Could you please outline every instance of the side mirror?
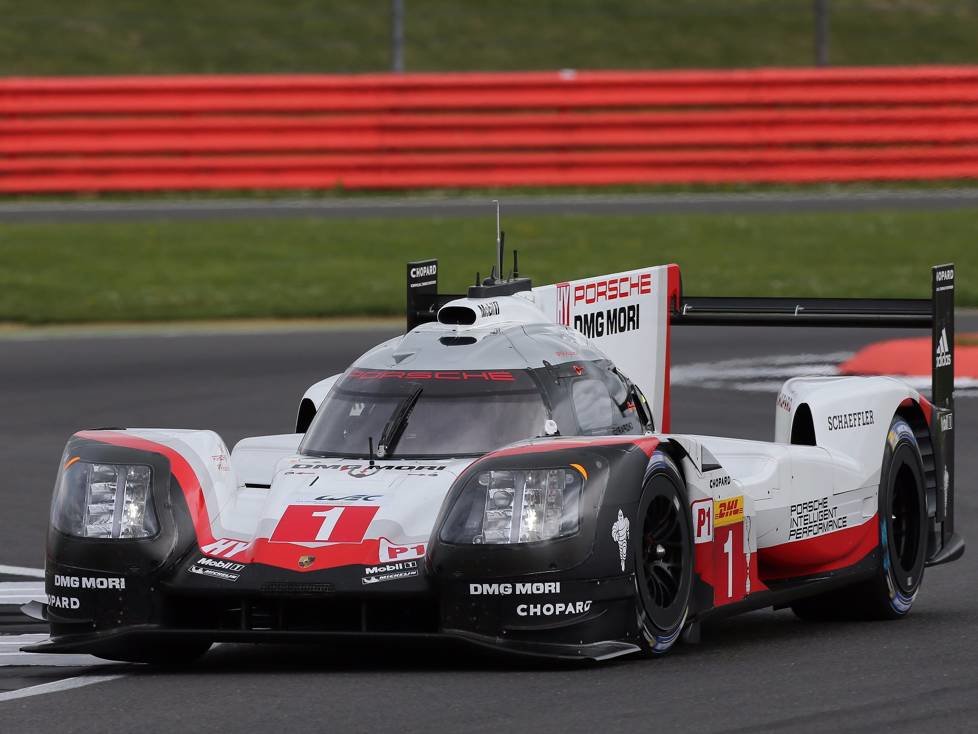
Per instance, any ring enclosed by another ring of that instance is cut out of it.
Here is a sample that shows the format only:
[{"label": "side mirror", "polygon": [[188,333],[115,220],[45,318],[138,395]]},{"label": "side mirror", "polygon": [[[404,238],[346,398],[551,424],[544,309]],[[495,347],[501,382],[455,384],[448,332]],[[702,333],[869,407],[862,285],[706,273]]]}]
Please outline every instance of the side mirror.
[{"label": "side mirror", "polygon": [[296,433],[305,433],[314,419],[317,412],[316,405],[308,398],[304,397],[300,403],[297,416],[295,430]]},{"label": "side mirror", "polygon": [[629,399],[634,405],[640,421],[651,431],[655,430],[654,420],[650,408],[644,395],[633,383],[629,390]]}]

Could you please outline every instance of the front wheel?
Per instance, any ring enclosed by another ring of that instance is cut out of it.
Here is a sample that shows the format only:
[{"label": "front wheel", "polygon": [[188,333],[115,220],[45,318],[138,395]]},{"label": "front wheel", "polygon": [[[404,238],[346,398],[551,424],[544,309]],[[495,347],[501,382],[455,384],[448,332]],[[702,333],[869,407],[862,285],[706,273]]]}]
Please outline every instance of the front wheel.
[{"label": "front wheel", "polygon": [[633,550],[635,555],[638,598],[638,616],[642,647],[649,655],[662,655],[676,643],[686,621],[692,584],[693,568],[692,534],[684,483],[674,463],[665,454],[656,454],[644,486],[638,514],[642,532],[634,537]]}]

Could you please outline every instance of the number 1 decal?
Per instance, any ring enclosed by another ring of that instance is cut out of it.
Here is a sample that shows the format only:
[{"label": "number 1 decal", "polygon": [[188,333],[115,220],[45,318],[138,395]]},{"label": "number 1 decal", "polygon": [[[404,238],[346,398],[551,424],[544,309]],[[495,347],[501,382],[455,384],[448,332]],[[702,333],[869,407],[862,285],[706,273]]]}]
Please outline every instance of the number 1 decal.
[{"label": "number 1 decal", "polygon": [[727,567],[727,590],[726,594],[727,598],[733,597],[733,533],[728,533],[726,541],[722,547],[727,560],[726,569]]},{"label": "number 1 decal", "polygon": [[747,558],[745,550],[745,509],[743,496],[714,500],[713,541],[714,605],[721,605],[740,600],[745,596],[747,585]]},{"label": "number 1 decal", "polygon": [[312,513],[312,517],[320,517],[324,518],[321,526],[317,534],[315,539],[319,541],[328,541],[344,511],[344,507],[332,507],[322,511]]},{"label": "number 1 decal", "polygon": [[296,543],[315,542],[361,543],[370,524],[379,509],[379,506],[334,506],[312,505],[292,505],[287,507],[270,538],[271,541]]},{"label": "number 1 decal", "polygon": [[714,543],[714,604],[720,605],[740,600],[745,594],[747,567],[746,557],[743,550],[744,542],[744,522],[738,523],[716,528]]}]

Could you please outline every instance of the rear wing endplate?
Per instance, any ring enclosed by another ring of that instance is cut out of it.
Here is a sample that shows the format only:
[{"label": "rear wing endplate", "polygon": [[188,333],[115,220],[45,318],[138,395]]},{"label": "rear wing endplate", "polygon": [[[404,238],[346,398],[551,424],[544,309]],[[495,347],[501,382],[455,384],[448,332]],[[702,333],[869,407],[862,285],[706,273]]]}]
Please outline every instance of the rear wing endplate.
[{"label": "rear wing endplate", "polygon": [[406,331],[410,331],[418,325],[435,321],[439,308],[449,302],[465,296],[458,294],[438,294],[438,263],[437,258],[419,261],[408,262],[406,268],[407,295],[406,302]]}]

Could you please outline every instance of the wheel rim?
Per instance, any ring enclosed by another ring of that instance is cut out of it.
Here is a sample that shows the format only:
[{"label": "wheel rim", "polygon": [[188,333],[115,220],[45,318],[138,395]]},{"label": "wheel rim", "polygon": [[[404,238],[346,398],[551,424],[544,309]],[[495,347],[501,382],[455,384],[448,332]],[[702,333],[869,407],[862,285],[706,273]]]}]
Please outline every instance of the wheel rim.
[{"label": "wheel rim", "polygon": [[675,616],[674,608],[683,591],[684,570],[687,560],[685,532],[677,504],[673,498],[660,495],[654,498],[649,506],[644,519],[642,550],[642,570],[651,605],[647,610],[656,626],[665,629],[671,627],[670,617]]},{"label": "wheel rim", "polygon": [[900,468],[895,479],[890,506],[891,554],[895,563],[903,573],[898,576],[902,587],[905,576],[915,571],[919,559],[921,519],[918,497],[918,491],[914,474],[905,463]]}]

